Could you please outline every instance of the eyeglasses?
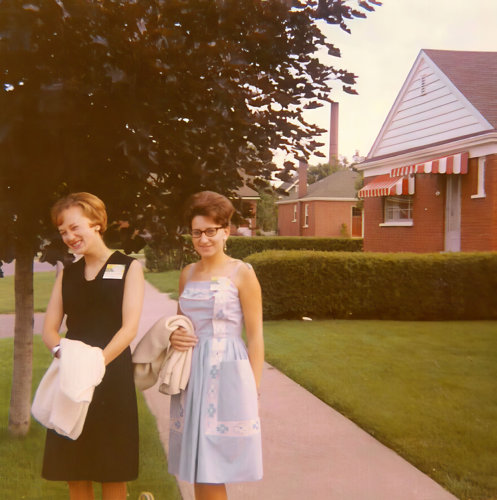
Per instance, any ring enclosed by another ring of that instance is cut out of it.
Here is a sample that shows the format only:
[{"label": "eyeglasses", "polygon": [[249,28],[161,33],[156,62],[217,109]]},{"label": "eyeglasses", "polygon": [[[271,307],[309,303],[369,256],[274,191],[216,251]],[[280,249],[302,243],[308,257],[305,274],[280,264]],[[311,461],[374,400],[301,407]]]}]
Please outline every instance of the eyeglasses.
[{"label": "eyeglasses", "polygon": [[191,234],[192,238],[199,238],[204,234],[208,237],[214,237],[217,233],[218,230],[223,228],[225,226],[220,226],[218,227],[211,227],[204,230],[195,229],[191,230]]}]

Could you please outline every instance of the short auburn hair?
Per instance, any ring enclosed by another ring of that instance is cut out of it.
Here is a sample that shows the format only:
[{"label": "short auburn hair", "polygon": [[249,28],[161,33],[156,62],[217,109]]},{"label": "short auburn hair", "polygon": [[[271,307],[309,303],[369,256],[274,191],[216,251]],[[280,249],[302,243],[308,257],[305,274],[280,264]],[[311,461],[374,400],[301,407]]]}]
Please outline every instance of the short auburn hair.
[{"label": "short auburn hair", "polygon": [[190,227],[192,221],[195,216],[203,216],[212,218],[216,224],[226,227],[230,225],[231,218],[235,210],[233,205],[229,199],[218,193],[211,191],[203,191],[192,195],[188,200],[186,204],[185,221]]},{"label": "short auburn hair", "polygon": [[90,220],[93,225],[100,225],[99,233],[103,234],[107,228],[107,216],[105,204],[101,199],[91,193],[83,192],[78,193],[72,193],[58,200],[51,209],[51,219],[53,224],[57,227],[60,225],[62,212],[70,207],[77,206],[81,208],[84,216]]}]

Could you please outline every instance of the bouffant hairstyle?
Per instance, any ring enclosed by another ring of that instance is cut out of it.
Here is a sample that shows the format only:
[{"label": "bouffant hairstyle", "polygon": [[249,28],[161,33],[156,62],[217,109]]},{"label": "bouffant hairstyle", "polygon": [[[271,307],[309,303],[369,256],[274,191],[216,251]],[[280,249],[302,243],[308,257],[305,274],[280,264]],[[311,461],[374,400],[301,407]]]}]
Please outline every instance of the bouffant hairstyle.
[{"label": "bouffant hairstyle", "polygon": [[186,203],[185,221],[191,228],[191,222],[195,216],[200,216],[211,217],[215,223],[223,227],[229,226],[233,214],[235,210],[233,205],[229,199],[218,193],[211,191],[202,191],[191,196]]},{"label": "bouffant hairstyle", "polygon": [[58,200],[53,206],[51,210],[51,218],[52,222],[57,228],[61,223],[61,215],[64,210],[74,206],[79,206],[82,210],[84,216],[90,220],[93,226],[100,225],[99,233],[103,234],[107,228],[107,216],[105,204],[101,199],[91,193],[83,192],[72,193]]}]

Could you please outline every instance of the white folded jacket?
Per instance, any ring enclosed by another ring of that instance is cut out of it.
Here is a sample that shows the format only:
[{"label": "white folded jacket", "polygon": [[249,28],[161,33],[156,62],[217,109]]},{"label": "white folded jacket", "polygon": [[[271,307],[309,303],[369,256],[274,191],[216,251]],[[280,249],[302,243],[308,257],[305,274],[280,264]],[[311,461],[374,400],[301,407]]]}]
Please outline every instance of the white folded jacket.
[{"label": "white folded jacket", "polygon": [[173,395],[178,393],[186,388],[190,374],[192,353],[192,347],[185,351],[178,351],[171,347],[169,341],[170,334],[179,327],[183,327],[189,334],[194,335],[194,326],[188,317],[181,315],[168,316],[160,319],[147,331],[134,350],[132,357],[134,365],[134,377],[137,388],[144,390],[152,386],[159,380],[159,391],[165,394]]},{"label": "white folded jacket", "polygon": [[89,405],[92,399],[95,387],[101,382],[105,373],[105,362],[102,349],[88,345],[80,341],[62,338],[60,344],[60,359],[54,359],[42,379],[35,394],[31,410],[33,417],[46,427],[74,440],[78,438],[82,431],[86,417]]}]

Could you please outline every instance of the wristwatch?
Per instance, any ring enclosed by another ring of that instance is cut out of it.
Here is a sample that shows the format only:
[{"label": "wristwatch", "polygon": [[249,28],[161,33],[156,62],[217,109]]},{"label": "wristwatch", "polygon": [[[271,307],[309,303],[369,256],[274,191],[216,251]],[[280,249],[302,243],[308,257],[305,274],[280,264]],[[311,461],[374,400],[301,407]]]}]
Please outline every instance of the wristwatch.
[{"label": "wristwatch", "polygon": [[51,349],[52,356],[54,357],[54,358],[59,356],[57,354],[61,348],[60,344],[59,344],[55,346]]}]

